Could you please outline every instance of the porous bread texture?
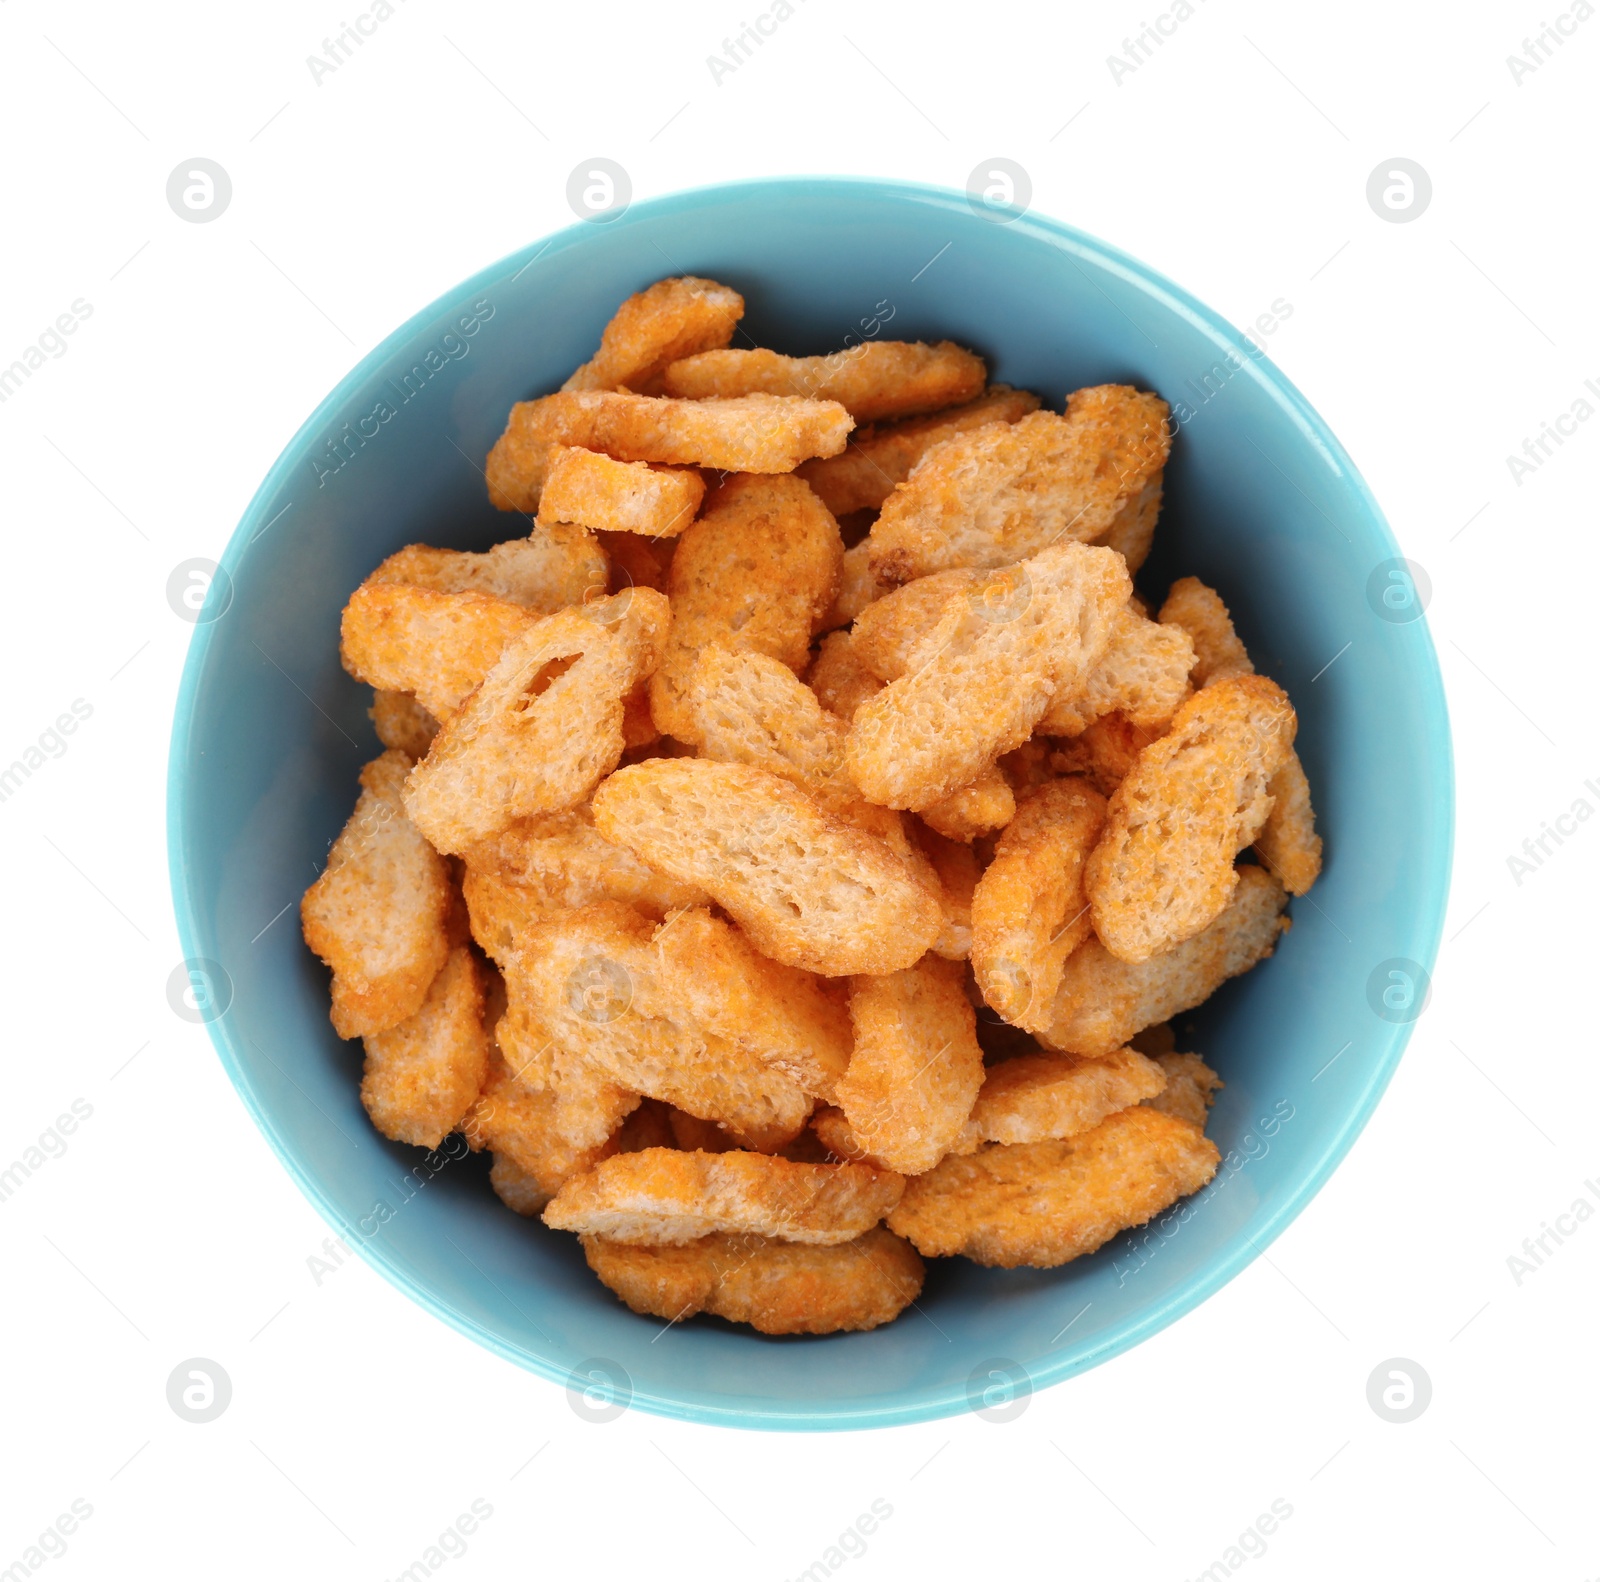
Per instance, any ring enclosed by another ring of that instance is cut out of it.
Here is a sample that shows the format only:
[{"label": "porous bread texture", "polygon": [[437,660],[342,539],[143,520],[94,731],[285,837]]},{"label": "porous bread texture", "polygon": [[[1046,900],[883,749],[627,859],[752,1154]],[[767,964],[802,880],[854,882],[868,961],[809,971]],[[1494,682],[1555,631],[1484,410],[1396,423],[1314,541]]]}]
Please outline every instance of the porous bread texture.
[{"label": "porous bread texture", "polygon": [[1161,1092],[1141,1101],[1146,1105],[1177,1117],[1203,1131],[1216,1093],[1224,1085],[1217,1073],[1195,1053],[1175,1053],[1155,1054],[1153,1059],[1165,1075],[1167,1085]]},{"label": "porous bread texture", "polygon": [[450,950],[447,922],[453,898],[448,866],[407,817],[400,793],[412,760],[391,749],[361,770],[362,791],[351,817],[332,846],[325,869],[305,893],[301,905],[302,930],[308,946],[333,969],[331,1021],[342,1039],[381,1033],[417,1014]]},{"label": "porous bread texture", "polygon": [[1272,805],[1268,785],[1289,754],[1297,719],[1283,691],[1263,676],[1243,676],[1212,682],[1179,710],[1168,733],[1145,749],[1109,801],[1103,833],[1086,866],[1085,884],[1096,934],[1110,953],[1130,963],[1142,962],[1196,935],[1219,915],[1238,882],[1233,859],[1258,835]]},{"label": "porous bread texture", "polygon": [[1095,1127],[1108,1116],[1160,1094],[1168,1081],[1159,1063],[1125,1047],[1098,1061],[1054,1053],[1020,1054],[989,1069],[968,1119],[949,1151],[954,1154],[970,1154],[986,1143],[1018,1144],[1074,1137]]},{"label": "porous bread texture", "polygon": [[578,526],[540,524],[526,537],[501,543],[482,553],[457,551],[413,543],[390,556],[366,579],[366,585],[377,583],[405,584],[444,592],[477,592],[505,600],[539,614],[547,614],[605,592],[609,567],[606,553],[592,535]]},{"label": "porous bread texture", "polygon": [[860,423],[924,413],[972,400],[984,387],[986,369],[982,359],[947,340],[932,346],[921,342],[871,341],[821,356],[789,357],[763,348],[714,350],[680,360],[667,367],[663,381],[668,395],[697,399],[765,394],[837,401]]},{"label": "porous bread texture", "polygon": [[895,971],[918,960],[940,933],[942,914],[937,892],[886,841],[827,811],[787,780],[756,767],[687,759],[659,759],[619,769],[597,791],[593,804],[596,826],[605,837],[626,847],[658,872],[706,891],[773,960],[829,976]]},{"label": "porous bread texture", "polygon": [[883,684],[861,660],[854,648],[852,634],[847,631],[833,631],[823,637],[807,675],[807,682],[824,708],[848,723],[861,703],[881,690]]},{"label": "porous bread texture", "polygon": [[1116,615],[1132,591],[1122,561],[1114,552],[1066,542],[986,577],[948,604],[924,646],[931,656],[861,706],[852,721],[846,769],[868,800],[898,808],[923,809],[973,780],[1000,757],[1026,740],[1055,697],[1079,692],[1110,641]]},{"label": "porous bread texture", "polygon": [[485,469],[492,504],[503,510],[537,511],[553,446],[576,446],[605,453],[617,460],[707,467],[727,472],[785,474],[806,458],[839,454],[855,424],[840,404],[795,397],[759,395],[698,401],[651,397],[622,392],[577,391],[559,393],[513,406],[506,429],[489,454]]},{"label": "porous bread texture", "polygon": [[1233,625],[1228,609],[1217,592],[1195,577],[1184,577],[1173,584],[1159,612],[1159,622],[1180,627],[1190,636],[1195,652],[1195,662],[1191,672],[1191,682],[1198,689],[1214,681],[1254,673],[1254,667]]},{"label": "porous bread texture", "polygon": [[596,356],[578,368],[561,387],[564,391],[613,390],[623,387],[642,395],[659,395],[662,374],[670,362],[728,344],[746,308],[741,294],[715,281],[698,276],[666,278],[629,297],[606,324]]},{"label": "porous bread texture", "polygon": [[1131,575],[1137,574],[1150,553],[1163,497],[1164,468],[1152,475],[1137,494],[1124,498],[1108,528],[1091,541],[1095,544],[1113,549],[1122,554]]},{"label": "porous bread texture", "polygon": [[971,782],[921,809],[919,817],[935,832],[950,839],[967,842],[1007,826],[1015,815],[1016,805],[1012,789],[997,766],[992,764]]},{"label": "porous bread texture", "polygon": [[439,721],[407,692],[374,689],[372,704],[368,711],[376,734],[384,747],[401,750],[414,760],[426,754],[439,727]]},{"label": "porous bread texture", "polygon": [[893,1319],[920,1294],[924,1276],[923,1262],[910,1245],[879,1226],[852,1240],[835,1246],[821,1247],[746,1234],[708,1236],[680,1246],[634,1246],[591,1235],[579,1237],[590,1269],[635,1312],[676,1323],[703,1311],[771,1335],[818,1334],[872,1329]]},{"label": "porous bread texture", "polygon": [[987,1266],[1053,1268],[1097,1249],[1121,1231],[1142,1224],[1210,1181],[1221,1158],[1215,1144],[1182,1120],[1136,1104],[1113,1114],[1091,1130],[1072,1138],[1011,1145],[992,1143],[969,1155],[947,1157],[931,1173],[909,1180],[899,1206],[889,1215],[888,1226],[928,1256],[962,1255]]},{"label": "porous bread texture", "polygon": [[650,538],[672,538],[682,533],[694,518],[705,493],[705,483],[698,470],[666,467],[642,462],[622,462],[581,447],[554,447],[540,499],[538,521],[542,528],[571,523],[589,530],[638,534]]},{"label": "porous bread texture", "polygon": [[1037,725],[1040,732],[1050,736],[1075,737],[1097,719],[1116,710],[1134,726],[1163,730],[1190,694],[1189,674],[1194,662],[1194,646],[1184,629],[1148,620],[1130,603],[1118,615],[1110,644],[1079,695],[1058,699]]},{"label": "porous bread texture", "polygon": [[849,1242],[874,1227],[899,1201],[905,1180],[896,1173],[861,1164],[806,1164],[746,1151],[711,1153],[648,1149],[604,1160],[591,1171],[568,1181],[544,1211],[545,1224],[636,1245],[681,1245],[710,1234],[755,1234],[824,1247]]},{"label": "porous bread texture", "polygon": [[634,589],[545,617],[507,645],[479,687],[441,729],[426,759],[411,773],[404,796],[408,813],[438,850],[457,854],[507,828],[518,818],[561,810],[583,801],[624,751],[624,700],[656,664],[668,620],[667,599],[650,589]]},{"label": "porous bread texture", "polygon": [[1102,1058],[1128,1042],[1140,1030],[1202,1003],[1225,981],[1244,972],[1271,954],[1290,922],[1281,915],[1287,903],[1287,892],[1264,868],[1240,867],[1237,887],[1224,910],[1206,929],[1170,950],[1134,965],[1112,956],[1096,937],[1087,938],[1066,962],[1049,1024],[1038,1034],[1042,1043],[1061,1051]]}]

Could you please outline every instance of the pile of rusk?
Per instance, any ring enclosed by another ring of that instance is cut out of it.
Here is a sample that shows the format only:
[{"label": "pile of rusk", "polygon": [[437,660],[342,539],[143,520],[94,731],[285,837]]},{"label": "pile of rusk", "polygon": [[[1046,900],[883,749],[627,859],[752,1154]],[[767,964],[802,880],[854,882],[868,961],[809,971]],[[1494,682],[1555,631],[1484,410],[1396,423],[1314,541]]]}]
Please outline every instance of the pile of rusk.
[{"label": "pile of rusk", "polygon": [[579,1236],[591,1269],[634,1310],[671,1321],[706,1311],[774,1334],[872,1328],[897,1316],[922,1290],[922,1254],[1048,1268],[1090,1252],[1207,1183],[1220,1156],[1203,1131],[1217,1076],[1196,1054],[1177,1051],[1167,1021],[1269,955],[1321,863],[1289,700],[1251,665],[1217,592],[1186,577],[1152,618],[1130,582],[1151,545],[1170,440],[1165,402],[1125,385],[1076,390],[1059,416],[1030,394],[987,383],[983,360],[952,344],[871,342],[822,358],[731,348],[744,300],[714,281],[680,277],[634,295],[560,393],[516,405],[485,469],[494,505],[532,517],[531,532],[480,554],[411,545],[378,566],[343,611],[342,663],[376,692],[371,714],[386,751],[362,770],[360,802],[303,903],[305,939],[332,969],[333,1025],[366,1045],[362,1101],[385,1137],[432,1148],[454,1131],[494,1155],[490,1181],[509,1207]]}]

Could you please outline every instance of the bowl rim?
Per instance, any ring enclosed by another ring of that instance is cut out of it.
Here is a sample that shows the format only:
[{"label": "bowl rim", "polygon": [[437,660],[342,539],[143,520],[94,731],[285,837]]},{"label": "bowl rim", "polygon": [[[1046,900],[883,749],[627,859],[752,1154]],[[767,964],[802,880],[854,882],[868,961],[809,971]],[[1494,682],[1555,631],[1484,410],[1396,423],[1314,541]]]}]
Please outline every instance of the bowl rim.
[{"label": "bowl rim", "polygon": [[[1366,1126],[1397,1068],[1415,1023],[1393,1024],[1371,1077],[1332,1139],[1256,1235],[1242,1231],[1236,1245],[1094,1346],[1059,1348],[1026,1369],[1031,1391],[1069,1379],[1138,1345],[1205,1301],[1260,1256],[1319,1193]],[[1275,403],[1344,476],[1377,534],[1394,557],[1401,553],[1386,516],[1340,441],[1298,388],[1236,328],[1165,275],[1111,244],[1030,207],[1009,223],[1127,280],[1188,321],[1221,349],[1248,359]],[[244,510],[218,562],[230,580],[262,526],[261,518],[302,461],[303,451],[361,383],[461,300],[514,276],[547,252],[582,244],[593,223],[581,220],[507,255],[447,290],[395,328],[352,366],[288,439]],[[970,1406],[967,1389],[952,1385],[907,1392],[899,1399],[852,1409],[741,1404],[690,1390],[670,1397],[634,1390],[629,1403],[656,1415],[692,1422],[750,1429],[827,1431],[908,1425],[952,1415]],[[1450,890],[1455,824],[1455,773],[1448,709],[1435,647],[1424,615],[1416,623],[1419,641],[1411,677],[1428,724],[1422,753],[1438,770],[1443,794],[1420,866],[1424,880],[1416,914],[1425,971],[1434,969]],[[167,774],[166,836],[176,928],[185,961],[204,956],[182,848],[189,816],[190,745],[198,690],[210,655],[214,621],[200,621],[192,634],[175,701]],[[667,215],[779,192],[827,197],[848,193],[954,210],[970,210],[970,195],[955,189],[889,177],[800,174],[701,184],[628,204],[628,213]],[[502,1358],[557,1384],[572,1386],[572,1372],[508,1342],[419,1282],[376,1238],[357,1237],[356,1250],[366,1263],[422,1308]],[[223,1016],[208,1022],[207,1031],[235,1090],[291,1179],[333,1229],[343,1229],[343,1216],[297,1157],[254,1092]]]}]

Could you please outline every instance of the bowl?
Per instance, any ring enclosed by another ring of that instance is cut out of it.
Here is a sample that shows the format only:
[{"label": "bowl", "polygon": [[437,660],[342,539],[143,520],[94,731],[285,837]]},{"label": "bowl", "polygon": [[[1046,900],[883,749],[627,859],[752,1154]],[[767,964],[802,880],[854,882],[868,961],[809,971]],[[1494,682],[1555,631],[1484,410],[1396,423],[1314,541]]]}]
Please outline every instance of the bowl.
[{"label": "bowl", "polygon": [[[1114,1356],[1183,1316],[1256,1258],[1327,1180],[1378,1103],[1423,1004],[1445,905],[1452,832],[1452,771],[1446,708],[1422,602],[1377,504],[1329,428],[1254,344],[1176,286],[1117,250],[1039,214],[989,210],[966,194],[889,181],[811,178],[734,183],[637,203],[607,223],[579,223],[482,272],[408,321],[358,364],[293,437],[254,497],[214,574],[181,681],[170,758],[168,851],[193,1015],[201,1016],[244,1103],[301,1189],[351,1245],[411,1298],[504,1358],[567,1385],[585,1413],[631,1405],[683,1419],[769,1429],[847,1428],[912,1422],[974,1408],[990,1411]],[[413,541],[477,550],[528,528],[488,505],[481,464],[514,401],[553,390],[592,350],[619,301],[660,276],[686,273],[714,277],[745,293],[753,343],[813,354],[865,337],[952,339],[984,354],[994,379],[1035,390],[1058,409],[1070,389],[1114,380],[1160,391],[1179,420],[1157,548],[1140,586],[1192,573],[1220,589],[1259,668],[1285,685],[1300,714],[1299,744],[1326,844],[1326,869],[1273,958],[1182,1020],[1226,1082],[1209,1124],[1224,1163],[1201,1195],[1090,1256],[1055,1271],[988,1271],[959,1259],[931,1261],[923,1298],[895,1323],[870,1333],[776,1340],[705,1317],[669,1328],[631,1314],[588,1272],[575,1239],[513,1215],[489,1191],[485,1159],[448,1146],[431,1156],[377,1136],[358,1102],[361,1049],[330,1030],[327,973],[301,942],[294,905],[353,806],[359,766],[380,751],[365,712],[369,695],[339,667],[339,611],[381,558]]]}]

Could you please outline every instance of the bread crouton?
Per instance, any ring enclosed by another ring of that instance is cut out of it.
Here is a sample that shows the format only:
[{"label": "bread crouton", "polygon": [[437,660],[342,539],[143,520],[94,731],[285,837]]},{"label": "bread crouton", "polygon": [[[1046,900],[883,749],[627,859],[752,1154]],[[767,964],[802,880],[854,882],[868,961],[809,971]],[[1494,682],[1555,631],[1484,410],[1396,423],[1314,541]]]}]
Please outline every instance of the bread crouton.
[{"label": "bread crouton", "polygon": [[1196,935],[1222,912],[1237,883],[1234,857],[1255,839],[1272,805],[1267,785],[1288,756],[1295,728],[1295,713],[1281,689],[1263,676],[1247,676],[1212,682],[1179,710],[1168,733],[1145,749],[1109,801],[1103,833],[1088,862],[1085,881],[1095,932],[1110,953],[1131,964],[1144,961]]},{"label": "bread crouton", "polygon": [[704,352],[671,364],[663,375],[666,394],[694,399],[762,394],[837,401],[860,423],[924,413],[972,400],[983,390],[986,370],[982,358],[948,341],[933,345],[917,342],[869,341],[823,356],[789,357],[767,349],[727,349]]},{"label": "bread crouton", "polygon": [[1270,955],[1289,923],[1282,915],[1288,894],[1266,870],[1254,866],[1240,868],[1238,885],[1223,912],[1203,931],[1170,950],[1134,965],[1112,956],[1096,937],[1088,938],[1067,960],[1053,1006],[1051,1022],[1038,1036],[1052,1049],[1104,1059],[1145,1027],[1200,1004],[1228,979],[1245,972]]},{"label": "bread crouton", "polygon": [[1219,1076],[1198,1055],[1190,1053],[1164,1053],[1152,1057],[1166,1077],[1166,1087],[1160,1092],[1143,1100],[1143,1104],[1179,1118],[1203,1131],[1217,1090],[1224,1086]]},{"label": "bread crouton", "polygon": [[1175,581],[1159,613],[1159,622],[1180,627],[1190,636],[1196,654],[1190,678],[1195,688],[1201,688],[1213,681],[1254,673],[1254,667],[1234,628],[1228,609],[1216,591],[1192,576]]},{"label": "bread crouton", "polygon": [[685,276],[664,279],[629,297],[606,324],[596,356],[578,368],[561,387],[564,391],[615,390],[621,387],[646,395],[660,394],[661,373],[673,361],[728,344],[746,308],[741,294],[708,278]]},{"label": "bread crouton", "polygon": [[385,747],[401,750],[414,759],[425,756],[439,727],[439,721],[407,692],[375,689],[372,704],[368,712],[379,740]]},{"label": "bread crouton", "polygon": [[1119,712],[1114,711],[1093,722],[1075,737],[1057,742],[1048,753],[1048,767],[1058,775],[1084,775],[1104,796],[1110,796],[1132,768],[1140,753],[1162,734],[1158,729],[1136,726]]},{"label": "bread crouton", "polygon": [[882,689],[883,683],[863,664],[853,648],[852,634],[846,631],[833,631],[822,639],[807,676],[808,683],[824,708],[847,723],[852,719],[858,706]]},{"label": "bread crouton", "polygon": [[903,582],[954,566],[999,569],[1065,540],[1086,543],[1108,530],[1126,500],[1136,496],[1166,461],[1170,444],[1165,401],[1127,386],[1099,386],[1070,395],[1065,416],[1036,411],[1012,424],[992,424],[957,435],[931,448],[885,503],[869,537],[871,567],[881,582]]},{"label": "bread crouton", "polygon": [[1095,720],[1115,710],[1138,727],[1165,730],[1174,714],[1190,695],[1189,673],[1194,661],[1193,643],[1182,628],[1152,621],[1139,614],[1131,603],[1118,614],[1110,646],[1089,675],[1081,693],[1058,696],[1037,727],[1042,734],[1064,737],[1077,736]]},{"label": "bread crouton", "polygon": [[340,1037],[349,1038],[384,1032],[418,1013],[449,954],[447,920],[454,900],[448,867],[406,815],[400,792],[412,762],[402,753],[391,749],[361,770],[362,791],[351,817],[331,847],[324,871],[305,893],[300,908],[306,944],[333,970],[331,1020]]},{"label": "bread crouton", "polygon": [[1299,756],[1292,749],[1268,783],[1267,790],[1273,805],[1254,843],[1255,853],[1292,895],[1301,896],[1309,890],[1321,872],[1322,840],[1315,832],[1309,785]]},{"label": "bread crouton", "polygon": [[1107,529],[1091,541],[1097,545],[1110,548],[1122,554],[1131,576],[1138,572],[1149,555],[1163,497],[1164,469],[1156,472],[1137,494],[1124,499]]},{"label": "bread crouton", "polygon": [[682,533],[693,520],[705,493],[705,482],[697,470],[621,461],[580,447],[558,447],[551,459],[538,510],[539,525],[550,529],[558,524],[575,524],[594,531],[625,532],[652,538],[672,538]]},{"label": "bread crouton", "polygon": [[951,839],[922,825],[913,818],[911,832],[914,845],[924,854],[938,884],[944,918],[943,927],[930,948],[936,955],[953,960],[964,960],[969,957],[972,945],[972,906],[974,893],[982,868],[972,842]]},{"label": "bread crouton", "polygon": [[986,1003],[1004,1018],[1034,1032],[1048,1025],[1066,960],[1088,936],[1091,928],[1083,871],[1103,827],[1106,801],[1086,780],[1074,777],[1051,782],[1027,794],[997,842],[994,857],[975,886],[972,899],[972,967]]},{"label": "bread crouton", "polygon": [[656,664],[667,623],[667,599],[650,589],[633,589],[542,619],[506,646],[480,686],[441,730],[427,758],[412,772],[405,793],[407,811],[439,851],[458,853],[504,830],[518,818],[564,809],[582,801],[622,757],[624,700]]},{"label": "bread crouton", "polygon": [[544,1211],[545,1223],[556,1229],[572,1230],[634,1245],[681,1245],[704,1236],[753,1234],[821,1246],[840,1245],[868,1232],[899,1200],[905,1184],[901,1175],[859,1164],[802,1164],[759,1153],[732,1151],[716,1154],[649,1149],[604,1160],[591,1171],[568,1181]]},{"label": "bread crouton", "polygon": [[598,540],[581,527],[557,524],[536,526],[527,537],[501,543],[480,554],[412,544],[390,556],[366,579],[367,584],[381,583],[404,584],[449,593],[482,593],[516,604],[537,614],[548,614],[604,592],[608,583],[608,559]]},{"label": "bread crouton", "polygon": [[785,474],[809,457],[834,455],[843,449],[854,422],[839,403],[769,395],[689,401],[616,392],[581,391],[561,393],[514,405],[505,430],[489,454],[485,470],[492,505],[504,510],[536,512],[548,470],[552,446],[576,446],[604,453],[620,461],[708,467],[727,472]]},{"label": "bread crouton", "polygon": [[850,1013],[855,1042],[848,1066],[833,1098],[860,1144],[885,1165],[907,1175],[931,1169],[959,1135],[984,1079],[983,1055],[976,1038],[974,1010],[967,1000],[961,964],[930,955],[914,966],[892,974],[851,980]]},{"label": "bread crouton", "polygon": [[764,653],[799,673],[809,661],[810,644],[835,596],[843,553],[836,522],[813,493],[797,478],[742,475],[728,479],[708,499],[700,518],[679,538],[667,581],[672,620],[660,666],[651,679],[651,708],[660,730],[682,741],[694,741],[694,723],[683,694],[701,650],[712,643]]},{"label": "bread crouton", "polygon": [[1161,1093],[1167,1080],[1160,1064],[1126,1047],[1101,1060],[1051,1053],[1023,1054],[989,1068],[969,1118],[949,1152],[968,1155],[987,1143],[1018,1144],[1073,1137],[1096,1127],[1108,1116]]},{"label": "bread crouton", "polygon": [[929,828],[948,839],[967,842],[1005,827],[1014,816],[1016,804],[1010,785],[997,767],[992,764],[972,781],[937,801],[922,808],[919,816]]},{"label": "bread crouton", "polygon": [[846,768],[867,799],[892,807],[923,809],[973,780],[1003,755],[1026,740],[1057,694],[1078,691],[1108,646],[1117,614],[1132,591],[1121,559],[1111,551],[1066,542],[985,578],[947,606],[928,642],[933,655],[862,705],[852,721]]},{"label": "bread crouton", "polygon": [[634,1246],[592,1235],[579,1237],[591,1270],[635,1312],[675,1323],[703,1312],[774,1335],[831,1333],[872,1329],[893,1319],[921,1293],[924,1274],[923,1262],[910,1245],[878,1226],[848,1242],[824,1247],[745,1234],[708,1236],[679,1246]]},{"label": "bread crouton", "polygon": [[885,684],[919,668],[934,653],[930,641],[952,600],[969,596],[985,575],[970,568],[955,568],[916,579],[884,594],[860,613],[850,631],[854,649],[861,662]]},{"label": "bread crouton", "polygon": [[931,1173],[909,1180],[899,1206],[889,1215],[889,1227],[928,1256],[963,1255],[985,1266],[1052,1268],[1094,1251],[1125,1229],[1141,1225],[1210,1181],[1221,1158],[1215,1145],[1182,1120],[1137,1105],[1110,1116],[1093,1129],[1072,1138],[1011,1145],[991,1144],[970,1155],[946,1157]]},{"label": "bread crouton", "polygon": [[803,462],[797,472],[813,487],[836,517],[860,510],[878,510],[897,485],[904,482],[928,450],[945,439],[996,422],[1012,423],[1040,407],[1038,396],[996,384],[972,402],[931,415],[857,429],[840,455]]},{"label": "bread crouton", "polygon": [[593,801],[596,828],[659,872],[703,890],[733,918],[761,951],[780,962],[829,976],[896,971],[918,960],[939,934],[943,918],[935,890],[882,839],[825,810],[788,780],[756,767],[684,759],[661,759],[620,769],[600,787]]}]

